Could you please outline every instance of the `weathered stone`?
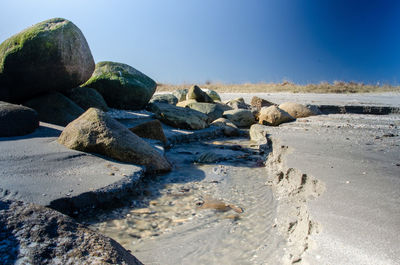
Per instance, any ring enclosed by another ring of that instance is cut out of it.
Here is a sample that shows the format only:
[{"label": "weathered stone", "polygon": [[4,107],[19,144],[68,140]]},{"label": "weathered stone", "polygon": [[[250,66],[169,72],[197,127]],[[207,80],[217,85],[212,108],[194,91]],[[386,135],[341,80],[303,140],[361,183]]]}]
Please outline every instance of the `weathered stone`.
[{"label": "weathered stone", "polygon": [[80,116],[83,112],[85,111],[72,101],[63,95],[57,92],[54,92],[46,94],[33,98],[22,104],[36,110],[38,114],[39,120],[45,122],[62,126],[65,126]]},{"label": "weathered stone", "polygon": [[166,137],[163,130],[161,123],[159,120],[153,120],[151,121],[145,122],[138,125],[129,129],[132,132],[141,137],[146,138],[162,141],[164,143],[168,142],[167,141]]},{"label": "weathered stone", "polygon": [[78,86],[88,80],[92,73],[95,67],[93,58],[85,38],[81,31],[70,21],[60,18],[54,18],[37,24],[11,37],[3,42],[0,46],[0,75],[2,75],[0,87],[0,100],[15,102],[20,102],[42,93],[56,90],[64,92]]},{"label": "weathered stone", "polygon": [[96,66],[95,70],[89,80],[84,84],[82,86],[94,88],[103,96],[109,107],[120,109],[129,109],[134,110],[143,109],[152,97],[156,89],[156,83],[149,77],[130,66],[125,64],[113,62],[98,62]]},{"label": "weathered stone", "polygon": [[196,130],[201,129],[208,127],[207,119],[208,121],[208,116],[198,111],[187,108],[184,108],[162,103],[153,103],[152,106],[152,110],[155,114],[156,118],[169,125],[176,128]]},{"label": "weathered stone", "polygon": [[167,160],[162,156],[151,146],[120,123],[110,117],[104,112],[98,109],[90,108],[82,115],[77,119],[70,123],[63,131],[57,141],[69,148],[80,151],[101,154],[120,161],[125,162],[147,166],[146,167],[147,172],[163,172],[171,170],[171,166]]},{"label": "weathered stone", "polygon": [[268,107],[274,105],[276,105],[275,104],[267,100],[260,98],[256,96],[253,96],[253,97],[250,104],[251,108],[256,110],[259,111],[260,111],[262,107]]},{"label": "weathered stone", "polygon": [[178,103],[178,98],[172,94],[158,94],[156,95],[152,95],[154,96],[150,99],[149,103],[165,103],[175,105]]},{"label": "weathered stone", "polygon": [[186,107],[190,104],[193,103],[197,103],[197,101],[193,99],[191,99],[187,100],[181,101],[176,104],[176,106],[185,108]]},{"label": "weathered stone", "polygon": [[246,104],[243,98],[238,98],[236,99],[230,100],[224,103],[229,106],[233,109],[249,109],[250,107],[250,106]]},{"label": "weathered stone", "polygon": [[294,118],[284,111],[275,106],[271,106],[269,107],[265,107],[261,108],[259,116],[259,123],[261,124],[273,126],[277,126],[281,124],[287,122],[292,121],[295,119]]},{"label": "weathered stone", "polygon": [[240,135],[240,131],[237,127],[237,126],[227,119],[223,118],[221,118],[214,120],[210,125],[219,127],[223,128],[223,132],[225,136],[231,137],[238,136]]},{"label": "weathered stone", "polygon": [[305,106],[301,104],[293,102],[286,102],[279,105],[279,108],[285,111],[294,118],[299,118],[306,117],[314,115],[316,115],[314,112]]},{"label": "weathered stone", "polygon": [[254,116],[250,110],[244,109],[235,109],[233,110],[226,111],[223,113],[223,117],[227,118],[237,126],[240,127],[249,127],[256,122]]},{"label": "weathered stone", "polygon": [[2,264],[14,264],[20,262],[24,264],[125,264],[138,265],[142,263],[138,260],[114,240],[97,233],[78,223],[73,219],[54,210],[38,205],[19,202],[0,200],[0,243],[2,247],[0,250],[0,259]]},{"label": "weathered stone", "polygon": [[221,99],[219,95],[216,91],[209,89],[202,89],[207,95],[215,101],[221,101]]},{"label": "weathered stone", "polygon": [[176,97],[178,98],[178,102],[184,101],[186,100],[187,92],[188,94],[188,89],[178,89],[172,92],[172,94]]},{"label": "weathered stone", "polygon": [[196,103],[191,103],[186,106],[188,108],[196,110],[205,114],[208,116],[208,123],[210,123],[215,120],[222,117],[224,111],[219,105],[211,103],[206,103],[194,102]]},{"label": "weathered stone", "polygon": [[212,103],[213,103],[213,99],[202,90],[197,85],[193,85],[188,91],[186,100],[193,99],[197,101],[197,102]]},{"label": "weathered stone", "polygon": [[28,134],[32,132],[39,126],[39,122],[37,112],[30,108],[19,105],[16,105],[5,102],[0,101],[0,137],[4,137],[17,136]]},{"label": "weathered stone", "polygon": [[249,131],[251,141],[253,141],[259,143],[267,143],[268,141],[267,135],[268,133],[268,127],[264,125],[258,124],[253,124],[250,128],[250,133]]},{"label": "weathered stone", "polygon": [[106,103],[103,98],[95,89],[87,87],[77,87],[72,90],[68,95],[68,97],[84,110],[86,110],[92,107],[100,109],[104,111],[108,111],[109,109]]}]

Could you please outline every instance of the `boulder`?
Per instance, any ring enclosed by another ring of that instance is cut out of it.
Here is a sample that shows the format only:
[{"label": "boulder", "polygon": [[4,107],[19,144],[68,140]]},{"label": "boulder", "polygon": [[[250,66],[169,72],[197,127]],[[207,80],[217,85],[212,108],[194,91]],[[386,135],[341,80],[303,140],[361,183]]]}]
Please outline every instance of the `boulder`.
[{"label": "boulder", "polygon": [[237,99],[230,100],[224,103],[229,106],[233,109],[248,109],[251,107],[247,104],[246,104],[243,98],[235,98]]},{"label": "boulder", "polygon": [[38,116],[36,111],[30,108],[24,106],[12,104],[0,101],[0,137],[20,136],[28,134],[34,131],[39,125],[39,121]]},{"label": "boulder", "polygon": [[0,240],[1,244],[0,257],[2,264],[13,264],[17,263],[30,264],[124,264],[139,265],[143,264],[133,256],[118,243],[112,239],[97,233],[78,223],[73,219],[52,209],[37,205],[13,201],[0,200]]},{"label": "boulder", "polygon": [[202,89],[207,95],[215,101],[221,101],[221,99],[219,95],[216,91],[209,89]]},{"label": "boulder", "polygon": [[82,86],[94,88],[103,96],[109,107],[120,109],[138,110],[144,108],[154,94],[157,85],[152,79],[130,66],[125,64],[114,62],[98,62],[96,66],[95,70],[89,80],[84,84]]},{"label": "boulder", "polygon": [[222,128],[223,128],[223,132],[225,136],[231,137],[238,136],[240,135],[240,131],[237,126],[227,119],[223,118],[220,118],[215,120],[209,125],[214,126],[216,126]]},{"label": "boulder", "polygon": [[280,109],[285,111],[294,118],[299,118],[306,117],[314,115],[316,115],[315,113],[304,105],[298,103],[292,102],[286,102],[279,105],[279,107]]},{"label": "boulder", "polygon": [[178,98],[172,94],[158,94],[156,95],[152,95],[154,96],[150,99],[149,103],[165,103],[175,105],[178,103]]},{"label": "boulder", "polygon": [[62,126],[66,126],[66,125],[80,116],[84,111],[84,110],[68,98],[61,94],[57,92],[54,92],[46,94],[33,98],[23,103],[23,105],[27,106],[37,111],[39,120],[45,122]]},{"label": "boulder", "polygon": [[260,111],[262,107],[268,107],[276,104],[273,103],[267,100],[260,98],[256,96],[253,96],[253,97],[250,104],[251,108],[257,110],[255,111]]},{"label": "boulder", "polygon": [[197,101],[193,99],[191,99],[187,100],[181,101],[176,104],[176,106],[185,108],[186,107],[190,104],[193,103],[197,103]]},{"label": "boulder", "polygon": [[167,141],[166,137],[163,130],[161,123],[159,120],[150,120],[152,121],[145,122],[138,125],[129,129],[132,132],[141,137],[146,138],[162,141],[165,144]]},{"label": "boulder", "polygon": [[177,99],[178,97],[178,102],[185,101],[187,96],[188,90],[189,89],[178,89],[172,92],[172,93]]},{"label": "boulder", "polygon": [[196,110],[207,115],[208,117],[208,123],[210,123],[215,120],[222,117],[223,113],[224,113],[224,109],[219,106],[219,105],[211,103],[206,103],[194,102],[196,103],[191,103],[186,106],[188,108]]},{"label": "boulder", "polygon": [[184,108],[163,103],[156,103],[152,105],[152,110],[155,114],[156,118],[160,120],[166,124],[176,128],[184,129],[197,130],[206,128],[208,126],[207,119],[208,121],[208,116],[198,111],[187,108]]},{"label": "boulder", "polygon": [[106,103],[103,98],[95,89],[87,87],[77,87],[72,90],[68,95],[68,97],[84,110],[86,110],[92,107],[100,109],[104,111],[108,111],[109,109]]},{"label": "boulder", "polygon": [[250,133],[249,131],[250,136],[250,140],[259,143],[267,143],[268,141],[267,135],[268,133],[268,127],[264,125],[258,124],[253,124],[250,128]]},{"label": "boulder", "polygon": [[80,151],[100,154],[121,161],[145,166],[148,172],[165,172],[171,170],[171,166],[165,157],[161,156],[155,149],[120,123],[101,110],[93,108],[89,108],[82,116],[70,123],[63,131],[57,141],[71,149]]},{"label": "boulder", "polygon": [[232,110],[225,111],[222,116],[229,120],[239,127],[249,127],[256,122],[253,114],[250,110],[244,109],[236,109]]},{"label": "boulder", "polygon": [[0,76],[2,74],[0,88],[0,100],[15,102],[21,102],[42,93],[56,90],[61,92],[65,92],[80,85],[88,80],[93,72],[95,66],[93,58],[87,42],[81,31],[70,21],[60,18],[54,18],[37,24],[28,28],[4,41],[0,46]]},{"label": "boulder", "polygon": [[189,100],[189,99],[193,99],[197,101],[197,102],[212,103],[213,103],[213,99],[209,96],[196,85],[193,85],[188,91],[186,99]]},{"label": "boulder", "polygon": [[291,115],[275,106],[271,106],[269,107],[265,107],[261,108],[259,116],[259,123],[261,124],[273,126],[277,126],[281,124],[286,122],[293,121],[294,119]]}]

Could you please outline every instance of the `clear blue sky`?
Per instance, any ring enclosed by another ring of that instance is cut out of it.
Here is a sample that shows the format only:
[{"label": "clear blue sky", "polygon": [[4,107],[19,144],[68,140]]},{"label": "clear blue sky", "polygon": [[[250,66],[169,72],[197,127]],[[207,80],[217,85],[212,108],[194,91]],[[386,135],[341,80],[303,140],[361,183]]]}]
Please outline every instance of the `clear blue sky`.
[{"label": "clear blue sky", "polygon": [[367,83],[383,82],[397,84],[400,80],[400,1],[392,0],[367,0],[363,1],[339,0],[160,0],[105,0],[0,0],[0,41],[35,23],[54,17],[61,17],[71,20],[83,31],[90,46],[96,62],[106,60],[116,61],[126,63],[145,73],[159,82],[179,83],[186,82],[222,81],[230,83],[253,82],[279,82],[284,79],[299,83],[341,80],[348,81],[359,81]]}]

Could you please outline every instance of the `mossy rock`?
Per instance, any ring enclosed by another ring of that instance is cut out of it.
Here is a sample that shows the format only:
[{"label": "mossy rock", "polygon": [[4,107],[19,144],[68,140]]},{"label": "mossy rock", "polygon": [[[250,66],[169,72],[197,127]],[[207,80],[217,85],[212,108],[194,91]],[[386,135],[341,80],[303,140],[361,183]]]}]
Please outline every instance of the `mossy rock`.
[{"label": "mossy rock", "polygon": [[95,89],[102,95],[109,107],[120,109],[138,110],[144,108],[154,94],[157,85],[153,80],[144,74],[130,66],[122,63],[105,61],[97,63],[95,70],[90,78],[86,83],[81,86],[86,87],[90,87]]},{"label": "mossy rock", "polygon": [[62,126],[65,126],[80,116],[84,111],[84,110],[68,98],[60,93],[56,92],[45,94],[31,99],[23,103],[23,105],[27,106],[37,111],[39,120],[45,122]]},{"label": "mossy rock", "polygon": [[54,18],[37,24],[28,28],[4,41],[0,46],[0,90],[0,99],[13,102],[21,102],[34,96],[46,92],[55,91],[65,92],[87,81],[91,75],[95,66],[93,58],[87,42],[80,29],[71,22],[61,18]]},{"label": "mossy rock", "polygon": [[222,116],[229,120],[237,126],[240,127],[249,127],[256,122],[253,114],[250,110],[244,109],[236,109],[232,110],[225,111]]},{"label": "mossy rock", "polygon": [[87,87],[77,87],[72,90],[68,95],[68,97],[84,110],[86,110],[92,107],[100,109],[104,111],[108,111],[109,109],[106,103],[101,95],[94,89]]},{"label": "mossy rock", "polygon": [[217,92],[213,90],[209,89],[202,89],[207,95],[215,101],[219,101],[220,103],[221,99],[221,98]]},{"label": "mossy rock", "polygon": [[175,105],[178,103],[178,98],[172,94],[158,94],[156,95],[152,95],[154,96],[150,99],[149,103],[165,103]]},{"label": "mossy rock", "polygon": [[188,94],[188,89],[178,89],[172,92],[172,94],[176,97],[178,98],[178,102],[184,101],[186,100],[187,92]]},{"label": "mossy rock", "polygon": [[199,87],[197,85],[193,85],[188,91],[186,98],[188,100],[193,99],[197,101],[197,102],[212,103],[214,102],[212,98]]}]

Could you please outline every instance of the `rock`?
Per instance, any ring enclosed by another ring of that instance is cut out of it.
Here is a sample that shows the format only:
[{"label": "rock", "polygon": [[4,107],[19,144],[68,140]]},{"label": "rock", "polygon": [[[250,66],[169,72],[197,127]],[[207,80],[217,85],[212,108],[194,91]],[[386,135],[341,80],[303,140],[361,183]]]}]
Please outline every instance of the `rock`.
[{"label": "rock", "polygon": [[87,87],[77,87],[72,90],[68,95],[68,97],[84,110],[86,110],[92,107],[100,109],[104,111],[108,111],[109,109],[106,103],[103,98],[95,89]]},{"label": "rock", "polygon": [[190,104],[193,103],[197,103],[197,101],[193,99],[191,99],[187,100],[181,101],[176,104],[176,106],[185,108],[186,107]]},{"label": "rock", "polygon": [[307,104],[306,107],[311,110],[311,112],[315,113],[313,114],[316,115],[321,115],[322,113],[318,106],[309,104]]},{"label": "rock", "polygon": [[269,107],[265,107],[261,108],[259,116],[259,123],[261,124],[273,126],[277,126],[281,124],[287,122],[292,121],[295,119],[294,118],[284,111],[275,106],[271,106]]},{"label": "rock", "polygon": [[224,158],[223,156],[212,151],[207,151],[209,152],[204,152],[199,155],[195,158],[195,162],[198,163],[205,163],[203,164],[210,163],[215,163],[224,160]]},{"label": "rock", "polygon": [[226,111],[223,113],[223,117],[227,118],[237,126],[240,127],[249,127],[256,122],[254,116],[250,110],[244,109],[235,109],[233,110]]},{"label": "rock", "polygon": [[156,103],[151,105],[153,106],[152,110],[156,114],[156,118],[160,120],[166,124],[176,128],[184,129],[197,130],[208,127],[207,119],[208,121],[208,116],[198,111],[187,108],[184,108],[167,104],[160,103]]},{"label": "rock", "polygon": [[78,223],[73,219],[54,210],[38,205],[19,202],[2,200],[0,203],[0,243],[2,247],[0,251],[0,259],[3,264],[12,264],[20,262],[24,264],[128,264],[137,265],[143,264],[126,250],[122,246],[112,239],[97,233]]},{"label": "rock", "polygon": [[212,122],[210,125],[219,127],[223,128],[223,132],[225,136],[231,137],[238,136],[240,135],[240,131],[237,126],[227,119],[223,118],[219,118]]},{"label": "rock", "polygon": [[67,91],[87,81],[90,77],[95,67],[93,58],[85,37],[79,29],[70,21],[60,18],[54,18],[37,24],[11,37],[3,42],[0,46],[0,75],[2,75],[0,87],[0,100],[15,102],[21,102],[39,94],[56,90],[63,92]]},{"label": "rock", "polygon": [[172,93],[177,99],[178,97],[178,102],[184,101],[186,100],[187,92],[188,94],[188,89],[178,89],[172,92]]},{"label": "rock", "polygon": [[215,101],[221,101],[221,99],[219,95],[216,91],[209,89],[202,89],[203,91],[204,92],[211,98]]},{"label": "rock", "polygon": [[299,118],[311,116],[316,114],[314,113],[308,108],[304,105],[298,103],[292,102],[286,102],[279,105],[279,107],[280,109],[285,111],[294,118]]},{"label": "rock", "polygon": [[45,122],[62,126],[65,126],[80,116],[84,111],[84,110],[72,101],[63,95],[57,92],[54,92],[46,94],[33,98],[22,104],[36,110],[38,114],[39,120]]},{"label": "rock", "polygon": [[253,96],[253,97],[250,104],[251,108],[256,110],[259,111],[260,111],[262,107],[268,107],[274,105],[276,105],[275,104],[267,100],[260,98],[256,96]]},{"label": "rock", "polygon": [[63,131],[57,141],[71,149],[86,152],[101,154],[120,161],[125,162],[142,165],[146,167],[147,172],[165,172],[171,170],[171,166],[167,160],[162,156],[151,146],[120,123],[110,117],[104,112],[98,109],[90,108],[82,115],[77,119],[70,123]]},{"label": "rock", "polygon": [[250,128],[250,133],[249,131],[251,141],[253,141],[257,143],[264,144],[268,142],[267,133],[268,135],[268,127],[264,125],[258,124],[253,124]]},{"label": "rock", "polygon": [[236,99],[230,100],[224,103],[229,106],[233,109],[249,109],[250,107],[250,106],[246,104],[243,98],[238,98]]},{"label": "rock", "polygon": [[224,111],[219,105],[211,103],[204,103],[197,102],[193,103],[189,103],[186,107],[196,110],[205,114],[208,116],[208,123],[210,123],[215,120],[222,117]]},{"label": "rock", "polygon": [[141,137],[146,138],[162,141],[165,144],[167,141],[166,137],[163,130],[161,123],[159,120],[154,120],[146,122],[145,122],[129,129],[132,132]]},{"label": "rock", "polygon": [[178,98],[172,94],[158,94],[156,95],[152,95],[154,96],[150,99],[149,103],[165,103],[175,105],[178,103]]},{"label": "rock", "polygon": [[39,122],[38,115],[36,111],[30,108],[19,105],[16,105],[5,102],[0,101],[0,137],[20,136],[28,134],[32,132],[39,126]]},{"label": "rock", "polygon": [[152,79],[130,66],[125,64],[114,62],[98,62],[96,66],[95,70],[89,80],[82,86],[94,88],[103,96],[109,107],[120,109],[136,110],[143,109],[152,97],[156,89],[156,84]]},{"label": "rock", "polygon": [[186,99],[189,100],[189,99],[193,99],[197,101],[197,102],[212,103],[213,103],[213,99],[204,92],[196,85],[193,85],[188,91]]}]

